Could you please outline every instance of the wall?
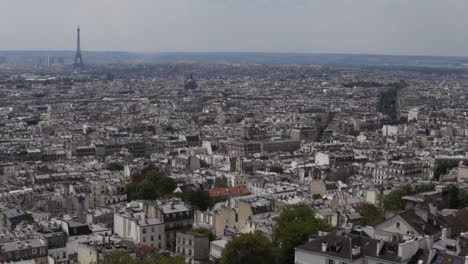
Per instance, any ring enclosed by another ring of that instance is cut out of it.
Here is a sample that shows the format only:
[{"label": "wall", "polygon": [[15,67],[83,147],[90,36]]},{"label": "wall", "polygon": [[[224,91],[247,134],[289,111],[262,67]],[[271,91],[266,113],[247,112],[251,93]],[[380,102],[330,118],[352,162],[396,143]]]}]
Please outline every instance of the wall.
[{"label": "wall", "polygon": [[315,163],[320,166],[323,165],[330,165],[330,155],[326,153],[325,153],[320,152],[315,155]]},{"label": "wall", "polygon": [[398,126],[386,125],[384,125],[382,129],[382,135],[385,136],[389,136],[387,137],[393,136],[398,134]]},{"label": "wall", "polygon": [[209,255],[210,247],[209,239],[206,235],[206,237],[196,237],[195,240],[195,259],[202,259],[207,260],[209,259]]},{"label": "wall", "polygon": [[[396,217],[391,218],[375,227],[375,229],[378,229],[386,231],[391,232],[402,234],[406,234],[409,230],[417,234],[416,230],[415,230],[410,226],[399,216],[394,216]],[[399,223],[399,227],[397,227],[397,223]]]},{"label": "wall", "polygon": [[360,258],[356,260],[352,261],[331,257],[324,255],[318,254],[313,252],[309,252],[301,250],[296,249],[295,252],[295,264],[328,264],[328,259],[333,259],[335,264],[341,264],[341,262],[343,262],[349,264],[363,264],[364,262],[364,258]]},{"label": "wall", "polygon": [[311,181],[309,184],[309,188],[310,192],[314,195],[321,195],[321,196],[325,195],[327,191],[324,183],[322,182],[324,181]]},{"label": "wall", "polygon": [[378,205],[379,201],[379,191],[377,190],[367,190],[366,193],[366,202],[369,203],[376,205]]},{"label": "wall", "polygon": [[215,212],[214,218],[214,224],[215,228],[216,236],[221,236],[224,232],[224,230],[226,226],[230,228],[237,228],[237,224],[235,220],[236,219],[234,210],[228,207],[222,207],[219,211]]},{"label": "wall", "polygon": [[86,245],[79,245],[78,248],[78,264],[86,264],[97,263],[98,257],[98,255],[96,251]]},{"label": "wall", "polygon": [[[137,231],[139,234],[139,240],[137,241],[136,242],[142,245],[146,245],[156,247],[163,249],[167,248],[166,247],[165,237],[164,224],[160,223],[162,224],[145,226],[143,227],[137,226]],[[146,232],[144,235],[143,231],[143,228],[146,228]],[[153,237],[153,241],[152,242],[151,237]],[[160,237],[161,239],[158,238]]]},{"label": "wall", "polygon": [[464,180],[468,179],[468,166],[464,165],[460,165],[458,168],[458,181]]}]

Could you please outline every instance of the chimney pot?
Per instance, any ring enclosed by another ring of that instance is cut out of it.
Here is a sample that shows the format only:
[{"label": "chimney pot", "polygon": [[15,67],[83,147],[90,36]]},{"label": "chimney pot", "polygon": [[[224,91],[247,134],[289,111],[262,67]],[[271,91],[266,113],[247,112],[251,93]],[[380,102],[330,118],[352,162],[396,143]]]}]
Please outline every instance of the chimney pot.
[{"label": "chimney pot", "polygon": [[327,250],[328,244],[326,243],[322,243],[322,252],[326,252]]}]

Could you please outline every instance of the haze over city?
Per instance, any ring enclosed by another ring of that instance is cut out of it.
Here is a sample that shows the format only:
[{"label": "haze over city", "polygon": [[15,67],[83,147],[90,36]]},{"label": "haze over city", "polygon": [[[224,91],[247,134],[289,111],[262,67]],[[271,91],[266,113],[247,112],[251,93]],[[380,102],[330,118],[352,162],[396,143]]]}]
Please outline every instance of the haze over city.
[{"label": "haze over city", "polygon": [[464,0],[0,0],[0,263],[17,264],[468,264],[468,32],[468,2]]},{"label": "haze over city", "polygon": [[1,34],[0,50],[73,50],[75,34],[72,29],[79,25],[83,28],[83,50],[108,51],[168,52],[174,51],[193,52],[201,51],[246,52],[344,53],[468,56],[468,15],[468,2],[456,0],[259,0],[88,0],[73,1],[52,0],[1,0],[0,30]]}]

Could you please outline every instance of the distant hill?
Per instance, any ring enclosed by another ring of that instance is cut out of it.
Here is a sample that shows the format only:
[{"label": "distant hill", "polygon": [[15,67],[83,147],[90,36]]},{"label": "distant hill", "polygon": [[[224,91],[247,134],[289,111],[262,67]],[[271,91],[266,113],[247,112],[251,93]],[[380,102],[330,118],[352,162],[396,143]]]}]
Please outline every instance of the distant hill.
[{"label": "distant hill", "polygon": [[[312,54],[290,53],[271,53],[249,52],[175,52],[153,53],[113,52],[91,51],[83,51],[83,56],[85,63],[128,63],[143,62],[147,63],[168,62],[193,62],[216,63],[240,63],[263,64],[305,64],[328,65],[381,66],[402,66],[425,67],[458,68],[467,68],[468,64],[468,57],[462,57],[411,56],[387,55],[347,54]],[[18,60],[23,61],[28,58],[36,58],[48,56],[64,58],[66,63],[71,63],[74,58],[74,51],[0,51],[0,57],[9,61],[14,60]]]}]

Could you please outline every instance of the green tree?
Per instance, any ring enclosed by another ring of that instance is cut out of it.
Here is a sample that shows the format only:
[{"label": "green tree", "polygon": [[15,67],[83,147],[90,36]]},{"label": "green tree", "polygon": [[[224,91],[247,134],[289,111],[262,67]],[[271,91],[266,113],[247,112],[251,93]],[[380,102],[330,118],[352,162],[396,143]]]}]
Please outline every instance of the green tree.
[{"label": "green tree", "polygon": [[403,185],[394,190],[384,197],[383,204],[384,204],[384,208],[389,211],[396,211],[403,210],[405,207],[405,203],[402,198],[407,195],[411,193],[413,189],[410,185]]},{"label": "green tree", "polygon": [[149,179],[146,179],[139,184],[138,193],[139,199],[148,200],[152,200],[157,199],[160,195],[159,191],[158,193],[158,189],[155,185],[154,182]]},{"label": "green tree", "polygon": [[211,166],[205,161],[203,160],[200,160],[200,166],[203,168],[207,168]]},{"label": "green tree", "polygon": [[385,92],[381,93],[379,104],[380,112],[384,113],[390,117],[395,121],[396,121],[398,116],[397,111],[397,100],[398,94],[400,90],[405,88],[408,87],[408,83],[402,80],[398,82],[389,83],[384,86],[388,88]]},{"label": "green tree", "polygon": [[132,182],[132,183],[127,184],[126,187],[127,198],[129,201],[137,199],[137,194],[139,186],[139,184],[137,183]]},{"label": "green tree", "polygon": [[224,177],[220,179],[216,178],[214,186],[216,188],[226,188],[228,187],[228,183],[226,177],[225,179]]},{"label": "green tree", "polygon": [[448,208],[455,209],[460,208],[458,207],[462,206],[462,202],[460,189],[456,186],[452,184],[448,186],[447,197],[448,204]]},{"label": "green tree", "polygon": [[207,235],[209,239],[209,241],[212,241],[216,239],[216,237],[214,233],[210,229],[206,228],[196,228],[192,230],[192,232],[200,234]]},{"label": "green tree", "polygon": [[176,181],[172,178],[165,176],[161,176],[163,177],[154,177],[152,178],[154,186],[156,187],[157,191],[161,194],[168,194],[173,192],[177,187]]},{"label": "green tree", "polygon": [[179,193],[173,193],[165,195],[165,198],[176,197],[181,199],[185,202],[191,205],[193,210],[199,210],[203,211],[213,207],[217,203],[226,201],[226,197],[210,197],[208,191],[201,189],[195,190],[187,189]]},{"label": "green tree", "polygon": [[434,180],[438,181],[441,178],[439,177],[447,173],[452,169],[456,167],[458,167],[458,162],[452,161],[445,161],[447,162],[442,162],[435,167],[434,172],[434,177],[433,175]]},{"label": "green tree", "polygon": [[276,172],[274,173],[282,174],[284,171],[283,166],[282,168],[281,164],[274,164],[270,169],[271,172]]},{"label": "green tree", "polygon": [[180,256],[173,257],[161,255],[149,257],[141,258],[135,258],[130,255],[126,253],[121,252],[117,252],[106,256],[97,262],[100,264],[185,264],[185,259]]},{"label": "green tree", "polygon": [[101,260],[97,262],[100,264],[137,264],[137,260],[128,254],[126,253],[119,252],[115,253],[106,256]]},{"label": "green tree", "polygon": [[271,264],[275,263],[274,250],[272,242],[264,235],[258,232],[253,234],[243,234],[233,239],[227,243],[225,248],[222,253],[221,264]]},{"label": "green tree", "polygon": [[456,185],[452,184],[448,186],[446,198],[442,200],[438,207],[440,209],[450,208],[451,209],[460,209],[468,206],[468,194],[466,191],[459,189]]},{"label": "green tree", "polygon": [[414,186],[413,189],[412,194],[416,193],[432,191],[435,189],[436,184],[430,183],[431,184],[426,184],[418,185]]},{"label": "green tree", "polygon": [[131,183],[127,184],[126,189],[127,196],[129,200],[141,199],[146,200],[153,200],[165,195],[172,194],[177,186],[176,182],[174,179],[167,176],[159,170],[151,166],[149,166],[142,171],[141,174],[136,176],[135,179],[139,179]]},{"label": "green tree", "polygon": [[275,224],[273,230],[273,235],[272,235],[274,243],[281,249],[283,259],[282,262],[287,263],[294,263],[294,248],[303,243],[305,243],[310,235],[315,234],[319,231],[325,230],[329,228],[329,225],[323,220],[316,217],[315,213],[310,206],[304,205],[297,205],[290,207],[284,207],[281,211],[279,216],[275,220]]},{"label": "green tree", "polygon": [[375,226],[376,225],[382,222],[382,221],[384,214],[384,210],[372,204],[366,204],[364,209],[363,216],[363,225]]},{"label": "green tree", "polygon": [[181,196],[182,200],[186,201],[192,205],[192,209],[197,210],[203,210],[201,211],[207,210],[210,206],[211,202],[210,201],[210,197],[208,192],[204,190],[194,190],[196,191],[191,191],[183,192]]},{"label": "green tree", "polygon": [[184,257],[180,256],[176,256],[172,257],[168,256],[160,256],[153,258],[152,262],[147,263],[149,264],[186,264],[185,259]]},{"label": "green tree", "polygon": [[111,162],[109,165],[109,170],[114,171],[123,171],[124,169],[124,165],[119,162]]}]

